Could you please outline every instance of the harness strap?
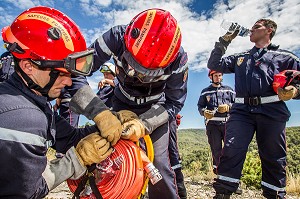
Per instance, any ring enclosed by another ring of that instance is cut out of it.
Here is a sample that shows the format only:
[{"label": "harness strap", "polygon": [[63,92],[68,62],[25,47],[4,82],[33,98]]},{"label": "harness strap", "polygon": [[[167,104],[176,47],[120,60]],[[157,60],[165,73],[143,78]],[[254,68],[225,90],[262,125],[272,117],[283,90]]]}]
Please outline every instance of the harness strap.
[{"label": "harness strap", "polygon": [[80,199],[80,194],[84,189],[87,182],[88,180],[90,185],[90,186],[96,198],[97,199],[103,199],[103,198],[97,187],[95,182],[95,178],[92,172],[96,169],[96,164],[94,164],[88,167],[88,172],[83,176],[76,189],[72,198],[73,199]]},{"label": "harness strap", "polygon": [[120,90],[124,96],[128,99],[137,103],[137,104],[141,104],[154,100],[159,99],[162,95],[162,93],[156,95],[145,97],[136,97],[132,96],[125,91],[121,85],[120,83],[119,86]]}]

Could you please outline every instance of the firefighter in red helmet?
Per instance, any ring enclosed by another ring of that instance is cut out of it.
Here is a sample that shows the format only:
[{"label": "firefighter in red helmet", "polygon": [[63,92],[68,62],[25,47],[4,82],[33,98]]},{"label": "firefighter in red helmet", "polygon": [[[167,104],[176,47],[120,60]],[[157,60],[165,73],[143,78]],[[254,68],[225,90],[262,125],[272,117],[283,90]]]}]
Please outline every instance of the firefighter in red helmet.
[{"label": "firefighter in red helmet", "polygon": [[[187,80],[188,68],[186,64],[187,60],[187,54],[181,46],[182,37],[179,25],[171,13],[162,9],[155,8],[146,10],[138,14],[130,21],[128,25],[118,25],[111,28],[97,39],[91,46],[96,52],[94,58],[94,71],[98,70],[100,66],[112,58],[116,67],[116,80],[113,103],[113,110],[119,112],[120,117],[124,132],[121,138],[136,141],[145,134],[149,134],[153,142],[155,155],[154,164],[162,175],[162,180],[156,185],[149,184],[148,194],[150,199],[157,198],[178,198],[178,194],[176,185],[175,174],[170,165],[168,150],[169,132],[168,121],[171,119],[175,120],[175,116],[183,107],[187,94]],[[81,103],[78,101],[73,102],[77,105]]]},{"label": "firefighter in red helmet", "polygon": [[222,84],[223,78],[223,74],[214,70],[209,70],[208,75],[211,81],[210,85],[202,90],[197,104],[200,115],[204,117],[206,128],[206,132],[211,150],[213,162],[213,172],[216,174],[217,167],[219,163],[220,158],[225,135],[225,124],[229,117],[229,111],[231,107],[234,102],[235,96],[235,91],[230,87],[226,85]]},{"label": "firefighter in red helmet", "polygon": [[[0,160],[3,164],[0,173],[0,198],[44,198],[50,191],[67,179],[72,178],[77,179],[86,172],[86,166],[99,162],[112,153],[111,142],[100,136],[96,126],[91,126],[80,129],[73,128],[70,124],[52,111],[50,100],[57,98],[64,87],[72,85],[71,74],[89,75],[92,67],[94,50],[86,48],[86,42],[77,25],[67,16],[55,9],[38,5],[23,12],[8,26],[2,29],[2,37],[6,47],[13,57],[15,72],[11,74],[9,79],[0,84],[0,99],[1,103],[0,122],[1,135],[0,140]],[[110,133],[116,131],[121,132],[121,123],[115,116],[108,118],[106,113],[106,118],[113,126],[109,129],[101,128],[102,133]],[[49,146],[65,154],[64,157],[47,163],[46,153]],[[103,119],[103,123],[109,123]]]}]

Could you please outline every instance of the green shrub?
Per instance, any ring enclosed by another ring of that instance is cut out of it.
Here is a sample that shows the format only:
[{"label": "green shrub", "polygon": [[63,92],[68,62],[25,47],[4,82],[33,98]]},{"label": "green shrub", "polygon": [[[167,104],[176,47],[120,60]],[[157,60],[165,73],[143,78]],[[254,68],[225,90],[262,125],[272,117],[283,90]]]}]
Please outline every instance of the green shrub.
[{"label": "green shrub", "polygon": [[[209,171],[211,162],[211,154],[206,134],[204,129],[181,129],[178,133],[179,148],[182,160],[183,169],[194,175],[200,175],[205,174]],[[262,175],[260,159],[258,155],[258,151],[256,142],[254,138],[250,144],[248,150],[242,173],[243,173],[241,180],[244,185],[248,187],[257,189],[261,187],[261,175]],[[300,127],[289,127],[286,129],[287,149],[287,170],[289,173],[291,175],[300,173],[300,152]]]},{"label": "green shrub", "polygon": [[261,162],[259,157],[257,151],[253,151],[247,153],[245,162],[244,163],[242,174],[243,174],[241,180],[246,187],[250,188],[254,188],[259,189],[261,186],[261,177],[262,175]]}]

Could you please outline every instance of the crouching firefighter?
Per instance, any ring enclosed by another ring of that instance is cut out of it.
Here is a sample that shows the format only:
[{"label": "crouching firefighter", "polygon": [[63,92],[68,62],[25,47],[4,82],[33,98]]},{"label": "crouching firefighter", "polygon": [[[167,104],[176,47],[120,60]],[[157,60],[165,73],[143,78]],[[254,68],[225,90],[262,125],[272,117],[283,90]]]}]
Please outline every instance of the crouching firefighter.
[{"label": "crouching firefighter", "polygon": [[113,27],[98,38],[90,47],[95,48],[93,71],[97,71],[101,65],[113,58],[116,68],[116,74],[114,94],[112,101],[112,106],[114,111],[128,110],[132,111],[124,118],[134,118],[122,122],[124,133],[121,138],[136,141],[145,134],[149,134],[153,143],[154,149],[154,165],[160,172],[163,178],[157,184],[153,185],[149,184],[148,194],[150,199],[158,199],[165,198],[172,199],[179,198],[176,183],[175,173],[171,167],[169,159],[168,147],[169,139],[169,126],[168,121],[175,118],[176,114],[182,109],[187,95],[187,84],[188,68],[186,64],[187,60],[187,54],[181,46],[181,33],[180,28],[176,20],[168,11],[156,8],[143,11],[135,16],[128,25],[120,25]]},{"label": "crouching firefighter", "polygon": [[[95,124],[81,129],[72,127],[66,120],[53,113],[50,101],[58,97],[63,88],[72,84],[71,75],[89,75],[92,67],[94,50],[86,48],[86,42],[77,25],[68,17],[59,11],[50,7],[37,6],[29,9],[20,14],[11,25],[2,29],[2,37],[8,51],[12,54],[15,65],[15,71],[9,79],[0,84],[0,160],[3,164],[0,171],[0,198],[43,198],[53,189],[68,178],[77,179],[86,172],[86,166],[98,163],[112,153],[112,147],[120,137],[122,127],[120,121],[108,110],[99,111],[97,118],[104,124],[98,130]],[[64,157],[48,162],[46,155],[47,150],[50,146],[60,152],[65,153]]]}]

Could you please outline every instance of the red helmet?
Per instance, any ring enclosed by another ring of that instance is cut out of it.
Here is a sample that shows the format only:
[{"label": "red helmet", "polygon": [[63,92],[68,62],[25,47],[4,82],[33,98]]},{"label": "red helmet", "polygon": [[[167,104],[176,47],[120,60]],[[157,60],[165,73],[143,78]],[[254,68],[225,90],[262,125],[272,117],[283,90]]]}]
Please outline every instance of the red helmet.
[{"label": "red helmet", "polygon": [[208,77],[212,76],[214,73],[217,73],[217,71],[213,70],[209,70]]},{"label": "red helmet", "polygon": [[211,77],[213,74],[218,73],[222,73],[222,74],[224,73],[213,70],[209,70],[208,75],[208,77]]},{"label": "red helmet", "polygon": [[300,71],[292,70],[285,70],[275,75],[274,76],[273,85],[273,89],[277,94],[278,92],[278,87],[283,88],[289,85],[300,84]]},{"label": "red helmet", "polygon": [[[144,11],[135,16],[127,27],[126,32],[124,37],[127,50],[129,55],[124,56],[127,62],[137,71],[141,70],[142,72],[146,69],[161,69],[167,67],[170,63],[174,61],[179,51],[181,44],[181,32],[176,20],[169,12],[161,9],[153,8]],[[142,67],[145,69],[140,69]]]},{"label": "red helmet", "polygon": [[[63,13],[55,9],[42,6],[38,6],[29,9],[20,14],[13,22],[10,26],[4,27],[2,30],[2,37],[9,51],[17,58],[22,59],[43,60],[62,60],[72,53],[86,50],[86,43],[84,38],[77,25],[67,16]],[[54,68],[60,71],[68,73],[68,71],[64,68]]]}]

